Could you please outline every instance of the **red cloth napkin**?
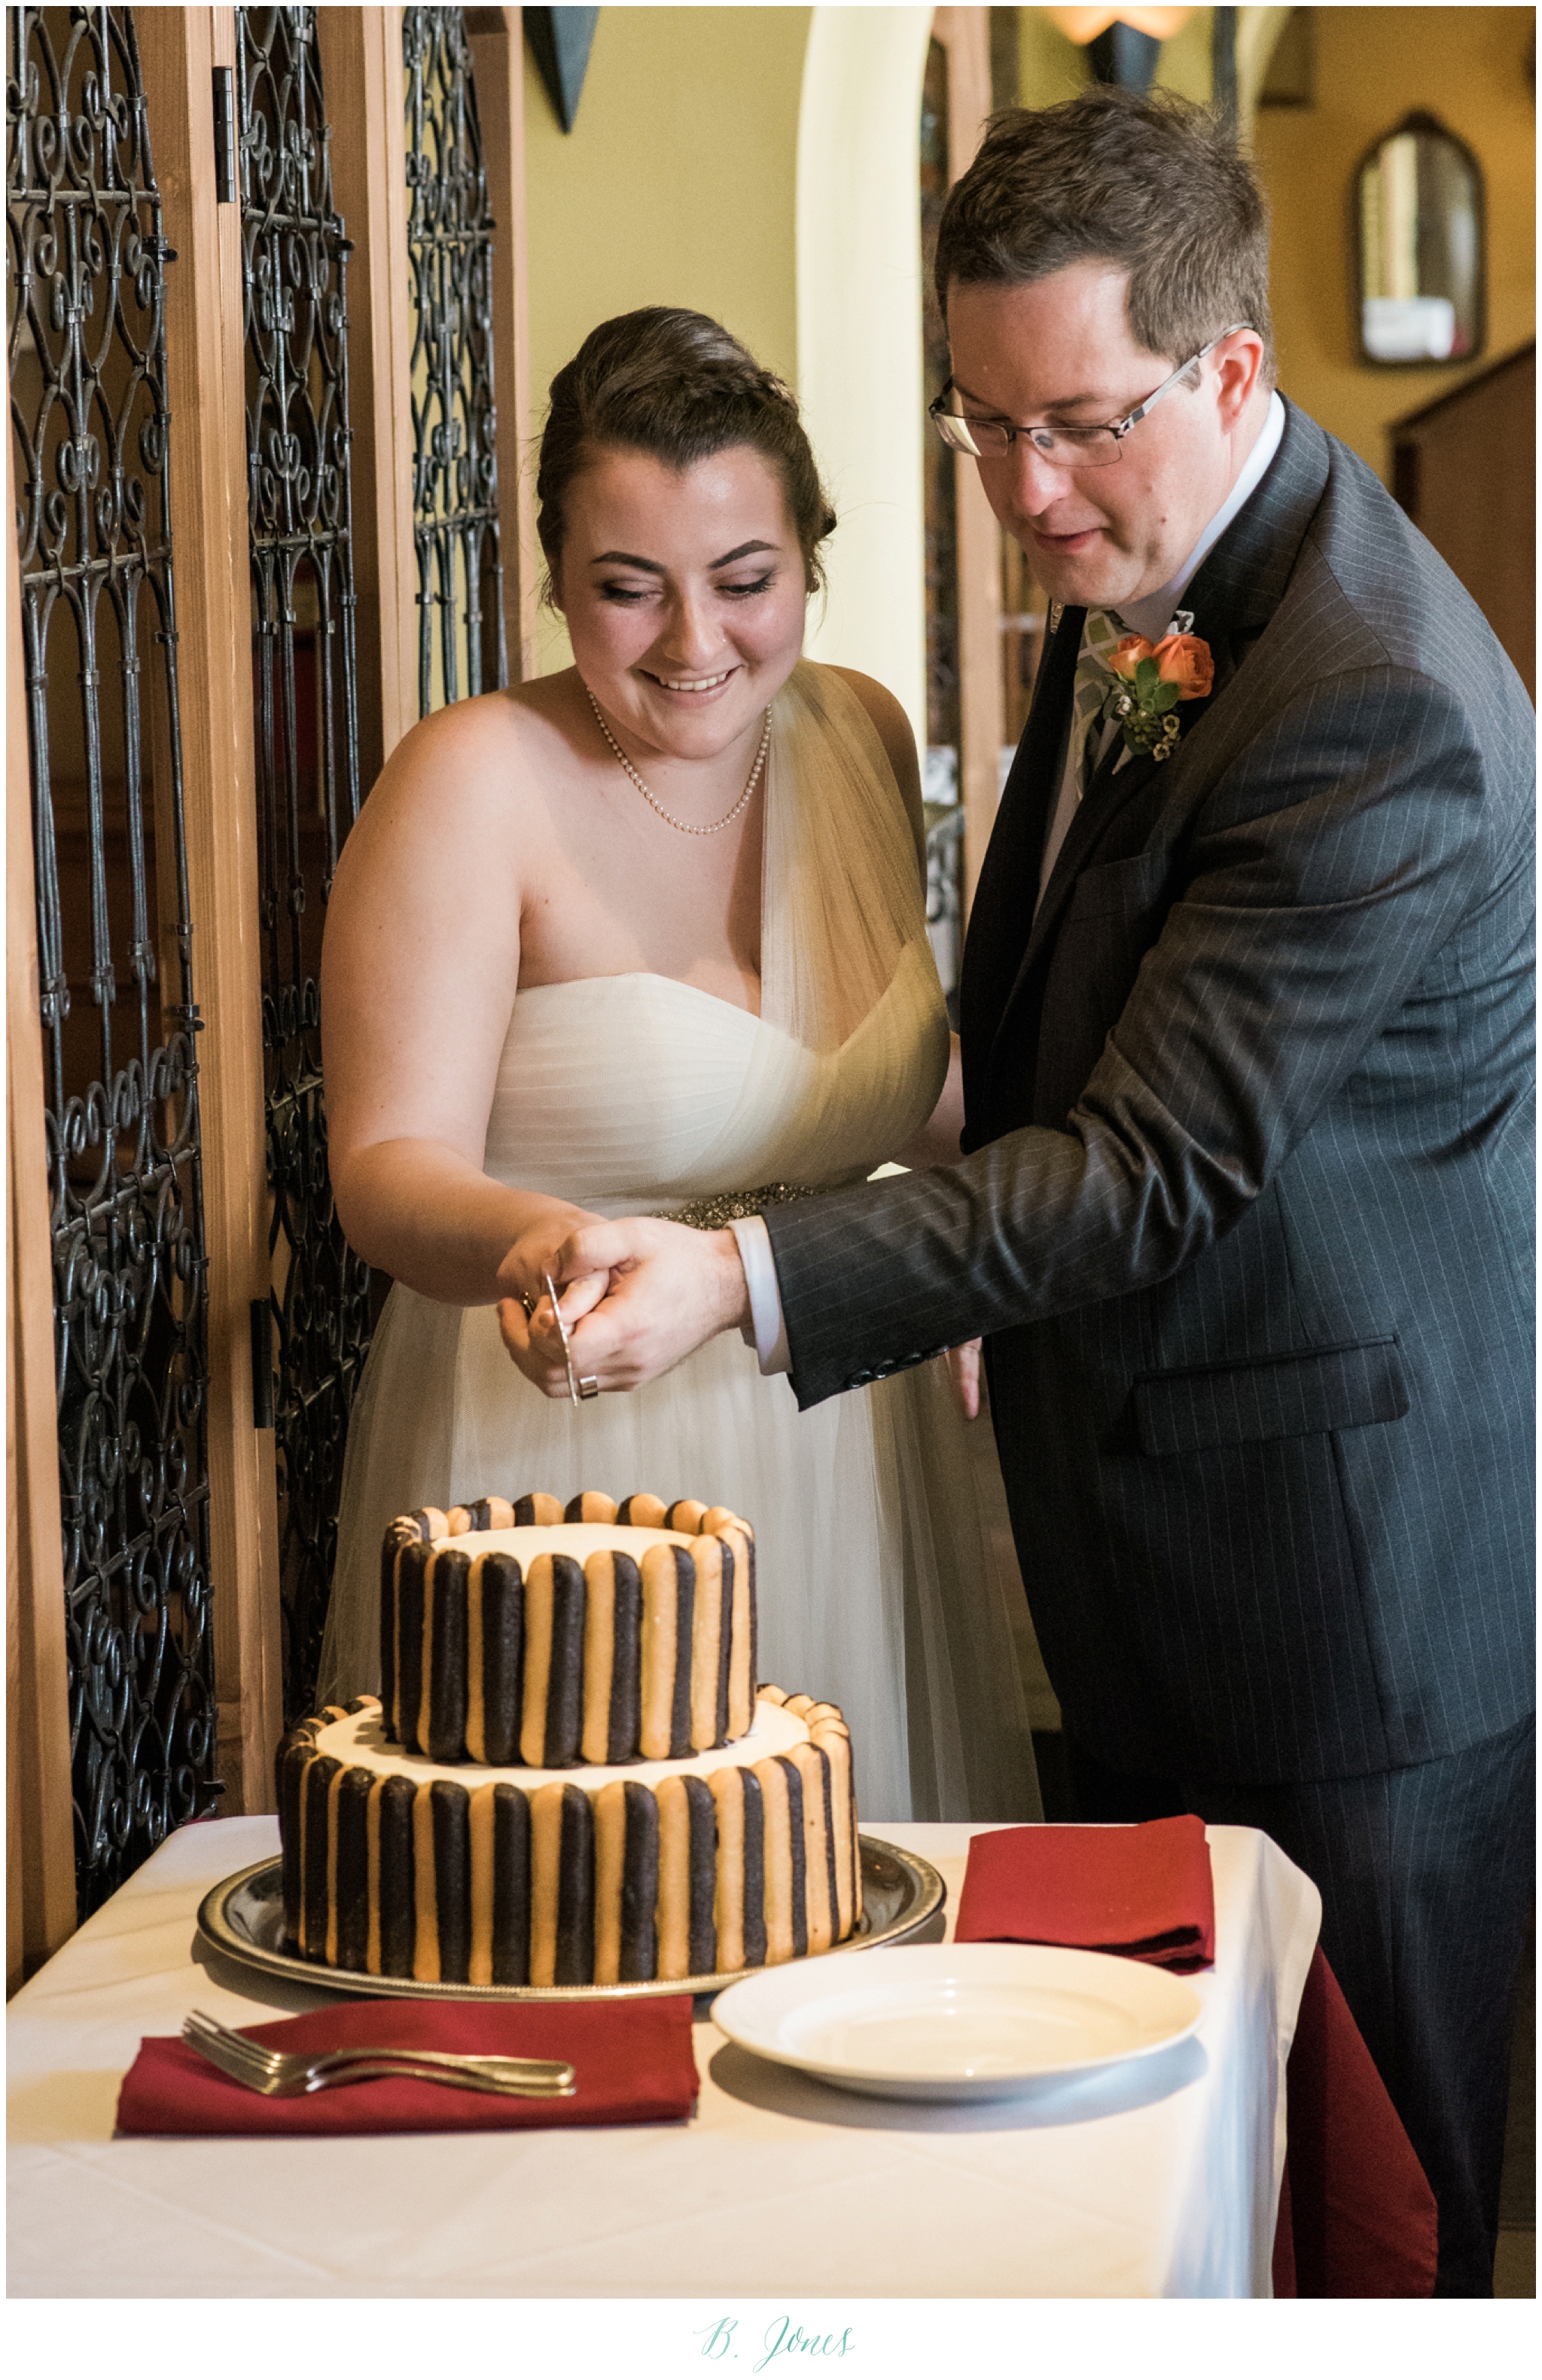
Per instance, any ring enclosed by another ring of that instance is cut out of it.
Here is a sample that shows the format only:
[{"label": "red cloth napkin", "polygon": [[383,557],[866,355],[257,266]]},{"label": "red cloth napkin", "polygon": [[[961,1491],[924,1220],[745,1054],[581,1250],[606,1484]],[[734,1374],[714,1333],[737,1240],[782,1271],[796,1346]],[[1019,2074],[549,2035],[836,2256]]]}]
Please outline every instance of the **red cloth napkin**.
[{"label": "red cloth napkin", "polygon": [[1124,1955],[1183,1972],[1211,1964],[1214,1957],[1214,1898],[1209,1850],[1202,1820],[1192,1815],[1133,1825],[1098,1828],[1043,1825],[994,1830],[971,1839],[956,1927],[956,1940],[1007,1940],[1070,1946]]},{"label": "red cloth napkin", "polygon": [[339,2085],[300,2098],[266,2098],[230,2080],[179,2038],[147,2037],[121,2088],[116,2121],[119,2132],[158,2134],[324,2134],[467,2131],[685,2120],[692,2113],[699,2087],[692,2044],[693,1999],[682,1995],[611,2002],[490,2005],[435,1999],[343,2000],[302,2016],[243,2028],[259,2044],[280,2049],[318,2052],[346,2047],[405,2046],[567,2059],[576,2069],[576,2095],[556,2101],[506,2098],[396,2077]]},{"label": "red cloth napkin", "polygon": [[1432,2294],[1437,2265],[1437,2208],[1430,2187],[1319,1945],[1309,1968],[1287,2068],[1287,2150],[1273,2256],[1274,2295],[1327,2298],[1427,2297]]}]

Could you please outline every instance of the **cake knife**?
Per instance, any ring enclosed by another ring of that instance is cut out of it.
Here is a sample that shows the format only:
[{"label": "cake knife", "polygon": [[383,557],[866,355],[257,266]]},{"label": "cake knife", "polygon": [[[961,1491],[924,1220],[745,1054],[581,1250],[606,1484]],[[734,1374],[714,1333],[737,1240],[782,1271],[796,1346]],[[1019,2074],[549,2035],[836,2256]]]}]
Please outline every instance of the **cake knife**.
[{"label": "cake knife", "polygon": [[550,1298],[562,1347],[571,1400],[575,1405],[600,1393],[598,1379],[590,1376],[580,1379],[572,1357],[570,1331],[560,1310],[557,1291],[548,1271],[543,1277],[547,1293]]}]

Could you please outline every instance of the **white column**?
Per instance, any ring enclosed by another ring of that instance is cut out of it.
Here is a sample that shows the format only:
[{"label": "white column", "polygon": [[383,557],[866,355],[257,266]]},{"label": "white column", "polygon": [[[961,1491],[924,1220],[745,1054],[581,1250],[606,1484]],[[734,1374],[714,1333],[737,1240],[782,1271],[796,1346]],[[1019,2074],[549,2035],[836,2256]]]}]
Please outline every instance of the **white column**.
[{"label": "white column", "polygon": [[801,87],[797,182],[797,305],[800,400],[840,524],[827,550],[828,598],[812,608],[808,650],[813,658],[861,669],[888,686],[907,710],[922,749],[926,740],[919,138],[921,101],[932,14],[928,7],[814,7]]}]

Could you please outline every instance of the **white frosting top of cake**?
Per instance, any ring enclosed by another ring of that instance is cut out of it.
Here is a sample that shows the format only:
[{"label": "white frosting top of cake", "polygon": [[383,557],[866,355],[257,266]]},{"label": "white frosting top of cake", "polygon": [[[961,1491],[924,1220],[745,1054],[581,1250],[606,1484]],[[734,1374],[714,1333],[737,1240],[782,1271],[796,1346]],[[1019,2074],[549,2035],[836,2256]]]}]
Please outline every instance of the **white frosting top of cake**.
[{"label": "white frosting top of cake", "polygon": [[693,1540],[687,1532],[612,1524],[579,1523],[469,1532],[433,1539],[434,1551],[458,1550],[474,1560],[488,1553],[501,1552],[516,1556],[524,1572],[535,1559],[543,1554],[565,1554],[583,1565],[593,1552],[615,1550],[628,1552],[640,1567],[644,1554],[653,1546],[662,1544],[690,1545]]},{"label": "white frosting top of cake", "polygon": [[321,1729],[316,1740],[317,1753],[388,1775],[404,1775],[419,1784],[441,1779],[460,1783],[469,1791],[488,1783],[510,1782],[530,1793],[549,1783],[576,1782],[592,1794],[613,1779],[632,1779],[652,1787],[669,1776],[707,1776],[726,1767],[751,1767],[764,1758],[787,1753],[812,1738],[805,1718],[764,1696],[757,1699],[753,1726],[747,1734],[723,1746],[675,1760],[645,1760],[614,1767],[583,1766],[551,1769],[436,1762],[386,1740],[382,1713],[376,1709],[349,1714]]}]

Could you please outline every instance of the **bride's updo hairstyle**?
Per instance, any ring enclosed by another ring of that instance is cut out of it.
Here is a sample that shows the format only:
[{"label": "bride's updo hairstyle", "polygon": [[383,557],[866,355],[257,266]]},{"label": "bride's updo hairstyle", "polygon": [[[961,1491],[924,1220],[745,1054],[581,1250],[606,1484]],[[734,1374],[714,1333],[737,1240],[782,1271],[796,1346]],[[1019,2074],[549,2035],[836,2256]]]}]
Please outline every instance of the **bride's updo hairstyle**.
[{"label": "bride's updo hairstyle", "polygon": [[596,327],[550,383],[548,414],[541,439],[536,483],[537,529],[548,566],[547,600],[551,601],[566,536],[566,502],[570,489],[596,449],[621,448],[651,455],[674,470],[682,470],[731,446],[748,445],[763,456],[778,476],[801,552],[809,593],[824,585],[817,548],[837,526],[792,393],[721,325],[705,315],[681,309],[650,307],[612,319]]}]

